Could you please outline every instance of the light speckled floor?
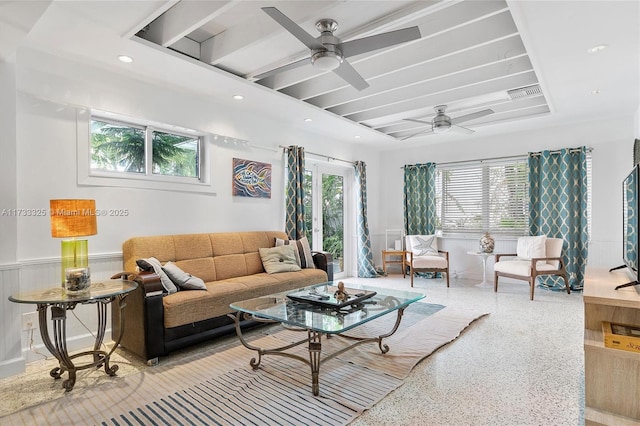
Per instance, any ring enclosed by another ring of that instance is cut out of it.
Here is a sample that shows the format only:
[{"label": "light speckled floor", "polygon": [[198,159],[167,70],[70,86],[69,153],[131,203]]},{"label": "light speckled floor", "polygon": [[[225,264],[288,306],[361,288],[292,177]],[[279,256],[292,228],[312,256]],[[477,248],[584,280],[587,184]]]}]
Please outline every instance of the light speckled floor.
[{"label": "light speckled floor", "polygon": [[[476,321],[459,339],[439,350],[417,365],[403,385],[350,424],[355,426],[368,425],[579,425],[583,424],[584,389],[583,382],[583,305],[581,293],[551,292],[536,288],[535,302],[529,301],[527,283],[501,283],[498,294],[491,288],[478,288],[475,281],[452,279],[448,290],[444,281],[416,278],[415,290],[426,293],[425,302],[485,311],[491,313]],[[61,397],[60,382],[51,380],[46,373],[54,361],[50,355],[48,361],[32,363],[24,374],[0,381],[0,390],[3,395],[0,416],[23,406]],[[346,283],[361,283],[379,287],[410,289],[408,277],[404,281],[400,275],[392,275],[383,278],[369,279],[345,279]],[[117,358],[122,370],[119,377],[147,368],[136,360]],[[76,388],[95,385],[106,378],[105,374],[94,373],[77,381]],[[235,336],[230,336],[216,343],[221,347],[235,343]],[[42,395],[34,393],[32,389],[42,389]],[[186,350],[198,350],[197,346]]]},{"label": "light speckled floor", "polygon": [[[581,293],[553,292],[536,288],[535,301],[530,301],[526,282],[501,282],[498,293],[494,293],[493,288],[477,288],[477,281],[452,280],[448,290],[444,281],[418,278],[414,283],[414,288],[427,294],[424,301],[451,306],[483,309],[491,313],[476,322],[453,343],[437,351],[417,366],[403,385],[353,422],[353,426],[368,425],[578,425],[584,424],[583,302]],[[372,279],[345,279],[346,283],[359,283],[384,287],[409,289],[409,278],[403,279],[399,274],[387,277]]]}]

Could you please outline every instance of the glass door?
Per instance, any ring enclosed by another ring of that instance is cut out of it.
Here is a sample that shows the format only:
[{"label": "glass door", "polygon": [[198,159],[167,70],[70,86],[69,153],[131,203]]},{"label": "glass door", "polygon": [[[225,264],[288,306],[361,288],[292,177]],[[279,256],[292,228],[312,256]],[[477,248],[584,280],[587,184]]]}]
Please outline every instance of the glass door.
[{"label": "glass door", "polygon": [[310,243],[313,250],[330,252],[333,258],[334,279],[345,276],[346,267],[345,263],[346,243],[345,239],[347,224],[345,210],[345,200],[347,169],[330,167],[322,164],[308,164],[305,174],[305,222],[310,235]]}]

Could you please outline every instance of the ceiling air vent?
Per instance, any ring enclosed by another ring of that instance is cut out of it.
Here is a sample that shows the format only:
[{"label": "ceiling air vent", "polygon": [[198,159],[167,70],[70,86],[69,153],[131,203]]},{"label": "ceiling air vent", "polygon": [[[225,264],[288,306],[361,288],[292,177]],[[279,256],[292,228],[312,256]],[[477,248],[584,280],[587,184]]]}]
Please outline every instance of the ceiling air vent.
[{"label": "ceiling air vent", "polygon": [[518,100],[530,97],[542,95],[541,87],[538,84],[519,88],[506,91],[508,95],[511,100]]}]

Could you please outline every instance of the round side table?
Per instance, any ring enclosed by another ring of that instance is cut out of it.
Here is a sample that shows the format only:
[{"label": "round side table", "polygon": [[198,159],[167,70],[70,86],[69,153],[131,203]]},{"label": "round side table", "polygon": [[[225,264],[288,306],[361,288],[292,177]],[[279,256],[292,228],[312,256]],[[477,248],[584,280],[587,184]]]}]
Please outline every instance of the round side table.
[{"label": "round side table", "polygon": [[486,281],[486,264],[487,258],[494,255],[494,253],[489,253],[473,251],[467,251],[468,254],[481,257],[482,262],[483,266],[483,279],[481,283],[475,285],[478,287],[483,288],[491,288],[492,284]]},{"label": "round side table", "polygon": [[[118,365],[110,365],[110,357],[117,347],[123,334],[124,328],[124,317],[122,313],[126,305],[123,301],[127,295],[138,287],[137,283],[131,281],[111,279],[92,283],[88,290],[82,294],[74,295],[68,294],[59,286],[43,290],[22,293],[10,296],[9,300],[17,303],[36,304],[39,317],[39,327],[44,345],[56,358],[59,362],[59,366],[50,371],[50,375],[57,380],[63,373],[68,372],[68,379],[63,381],[63,386],[66,391],[71,391],[76,381],[76,372],[83,369],[104,367],[105,373],[111,376],[117,375]],[[78,304],[93,304],[97,305],[98,327],[93,349],[71,355],[67,349],[66,321],[67,311],[75,309]],[[120,310],[120,336],[109,352],[101,349],[107,323],[107,315],[106,306],[112,302],[117,303]],[[92,357],[92,361],[82,364],[73,361],[77,358],[86,356]],[[48,311],[52,314],[50,318],[53,327],[53,342],[49,330]]]}]

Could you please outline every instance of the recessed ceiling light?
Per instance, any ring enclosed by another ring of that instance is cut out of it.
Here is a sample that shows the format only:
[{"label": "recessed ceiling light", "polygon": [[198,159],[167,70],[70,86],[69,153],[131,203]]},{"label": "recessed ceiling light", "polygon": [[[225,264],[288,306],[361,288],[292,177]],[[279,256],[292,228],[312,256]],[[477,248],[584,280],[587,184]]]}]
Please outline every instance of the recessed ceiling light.
[{"label": "recessed ceiling light", "polygon": [[119,55],[118,58],[118,60],[124,63],[131,63],[133,62],[133,58],[129,56],[125,55]]},{"label": "recessed ceiling light", "polygon": [[314,121],[310,118],[305,118],[304,121],[307,122],[311,122]]},{"label": "recessed ceiling light", "polygon": [[592,48],[588,49],[588,53],[596,53],[606,49],[609,46],[605,44],[601,44],[591,47]]},{"label": "recessed ceiling light", "polygon": [[362,137],[359,135],[355,135],[354,137],[355,139],[359,139]]},{"label": "recessed ceiling light", "polygon": [[235,94],[237,95],[233,95],[233,99],[238,100],[243,100],[244,98],[244,96],[239,94]]},{"label": "recessed ceiling light", "polygon": [[595,89],[594,91],[593,89],[591,93],[594,94],[598,94],[602,92],[598,89]]}]

